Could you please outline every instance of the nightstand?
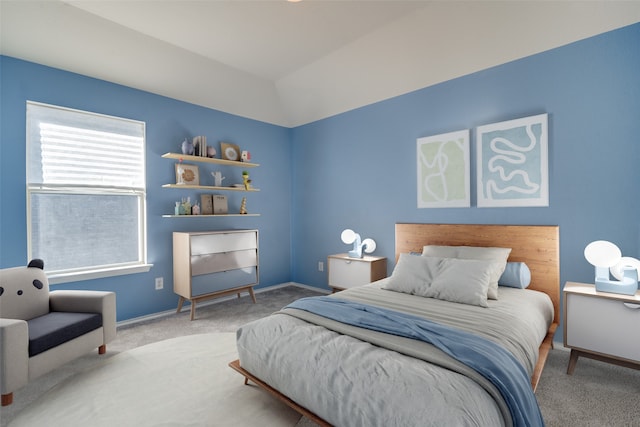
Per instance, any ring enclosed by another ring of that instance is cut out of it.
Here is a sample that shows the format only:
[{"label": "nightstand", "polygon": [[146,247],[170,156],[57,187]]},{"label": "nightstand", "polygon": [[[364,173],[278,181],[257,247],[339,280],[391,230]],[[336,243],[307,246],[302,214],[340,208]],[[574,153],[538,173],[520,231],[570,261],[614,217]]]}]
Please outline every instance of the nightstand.
[{"label": "nightstand", "polygon": [[351,258],[345,253],[328,256],[328,284],[334,291],[343,290],[349,288],[366,284],[386,277],[386,258],[374,256],[363,256],[363,258]]},{"label": "nightstand", "polygon": [[597,292],[594,285],[571,282],[566,282],[564,289],[564,346],[572,349],[567,374],[571,375],[580,356],[616,364],[640,370],[640,290],[634,295],[629,295],[601,292]]}]

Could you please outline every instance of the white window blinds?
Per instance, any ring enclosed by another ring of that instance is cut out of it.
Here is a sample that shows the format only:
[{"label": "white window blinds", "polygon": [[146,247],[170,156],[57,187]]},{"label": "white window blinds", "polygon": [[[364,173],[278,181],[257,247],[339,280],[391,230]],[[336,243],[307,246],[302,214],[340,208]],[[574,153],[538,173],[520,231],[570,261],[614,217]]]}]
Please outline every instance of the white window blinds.
[{"label": "white window blinds", "polygon": [[51,283],[110,276],[148,270],[146,253],[145,123],[137,121],[37,103],[27,102],[27,170],[29,258],[42,258]]},{"label": "white window blinds", "polygon": [[61,185],[111,187],[124,187],[138,189],[145,189],[144,154],[144,123],[124,119],[32,103],[28,103],[29,157],[28,184],[33,185]]}]

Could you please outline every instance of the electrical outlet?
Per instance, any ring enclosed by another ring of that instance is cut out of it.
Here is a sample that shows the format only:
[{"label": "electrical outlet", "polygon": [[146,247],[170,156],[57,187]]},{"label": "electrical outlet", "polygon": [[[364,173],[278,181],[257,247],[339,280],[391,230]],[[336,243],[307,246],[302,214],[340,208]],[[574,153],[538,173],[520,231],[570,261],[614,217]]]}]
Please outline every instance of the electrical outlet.
[{"label": "electrical outlet", "polygon": [[155,278],[155,288],[156,290],[160,290],[163,289],[163,278],[161,277],[157,277],[159,278]]},{"label": "electrical outlet", "polygon": [[320,261],[318,263],[318,271],[322,272],[323,270],[324,272],[324,262]]}]

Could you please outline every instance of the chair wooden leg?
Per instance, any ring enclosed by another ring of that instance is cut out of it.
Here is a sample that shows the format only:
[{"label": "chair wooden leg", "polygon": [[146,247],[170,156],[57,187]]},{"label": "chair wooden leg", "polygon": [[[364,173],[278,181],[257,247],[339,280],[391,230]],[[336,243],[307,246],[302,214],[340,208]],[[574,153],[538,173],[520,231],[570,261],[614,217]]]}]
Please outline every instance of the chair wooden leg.
[{"label": "chair wooden leg", "polygon": [[13,392],[10,393],[1,395],[1,406],[7,406],[13,403]]},{"label": "chair wooden leg", "polygon": [[98,353],[101,355],[106,353],[106,344],[101,345],[98,349]]}]

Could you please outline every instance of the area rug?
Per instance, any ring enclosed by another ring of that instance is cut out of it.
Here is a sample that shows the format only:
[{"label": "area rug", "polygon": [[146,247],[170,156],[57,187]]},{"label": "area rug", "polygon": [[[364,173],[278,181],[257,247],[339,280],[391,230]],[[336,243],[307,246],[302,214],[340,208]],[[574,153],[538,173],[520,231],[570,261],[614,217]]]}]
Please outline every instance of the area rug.
[{"label": "area rug", "polygon": [[244,384],[244,378],[227,366],[230,361],[237,359],[234,333],[214,333],[184,336],[154,343],[123,352],[106,360],[94,368],[71,377],[43,395],[13,420],[10,427],[33,426],[182,426],[227,426],[294,427],[300,419],[300,415],[256,387]]}]

